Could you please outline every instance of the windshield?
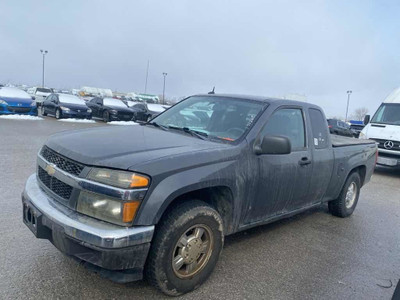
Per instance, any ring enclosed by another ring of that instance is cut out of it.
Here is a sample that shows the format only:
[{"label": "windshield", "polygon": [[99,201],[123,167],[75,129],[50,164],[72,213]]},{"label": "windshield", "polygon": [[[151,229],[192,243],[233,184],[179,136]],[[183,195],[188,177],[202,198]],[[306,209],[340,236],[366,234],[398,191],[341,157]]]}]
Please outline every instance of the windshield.
[{"label": "windshield", "polygon": [[53,93],[54,92],[50,89],[46,88],[37,88],[36,91],[37,92],[49,93]]},{"label": "windshield", "polygon": [[128,106],[122,101],[117,99],[109,98],[104,98],[103,103],[104,106],[110,106],[121,107],[126,108]]},{"label": "windshield", "polygon": [[371,123],[379,123],[393,125],[400,125],[400,104],[395,104],[383,103],[379,108],[372,119]]},{"label": "windshield", "polygon": [[85,101],[75,96],[71,95],[63,94],[59,94],[59,100],[61,103],[76,104],[85,105]]},{"label": "windshield", "polygon": [[240,138],[251,126],[254,120],[262,110],[266,104],[243,99],[220,97],[195,96],[187,99],[177,104],[151,121],[161,126],[172,128],[185,128],[205,134],[209,136],[229,141],[234,141]]}]

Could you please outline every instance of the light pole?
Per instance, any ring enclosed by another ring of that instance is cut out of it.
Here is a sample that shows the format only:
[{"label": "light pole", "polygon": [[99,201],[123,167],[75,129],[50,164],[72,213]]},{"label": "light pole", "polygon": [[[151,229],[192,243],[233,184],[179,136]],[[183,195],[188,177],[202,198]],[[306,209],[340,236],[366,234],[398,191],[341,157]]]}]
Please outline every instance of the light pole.
[{"label": "light pole", "polygon": [[149,61],[148,59],[147,64],[146,76],[145,85],[145,89],[144,93],[146,94],[147,90],[147,83],[148,79],[149,65]]},{"label": "light pole", "polygon": [[167,73],[164,72],[162,73],[164,77],[163,92],[163,104],[165,104],[165,85]]},{"label": "light pole", "polygon": [[41,48],[40,52],[41,52],[43,57],[42,72],[42,87],[44,87],[44,80],[45,64],[45,55],[49,52],[46,50],[42,50]]},{"label": "light pole", "polygon": [[345,122],[347,122],[348,112],[350,97],[350,96],[352,92],[351,90],[348,90],[347,93],[348,94],[347,103],[346,113]]}]

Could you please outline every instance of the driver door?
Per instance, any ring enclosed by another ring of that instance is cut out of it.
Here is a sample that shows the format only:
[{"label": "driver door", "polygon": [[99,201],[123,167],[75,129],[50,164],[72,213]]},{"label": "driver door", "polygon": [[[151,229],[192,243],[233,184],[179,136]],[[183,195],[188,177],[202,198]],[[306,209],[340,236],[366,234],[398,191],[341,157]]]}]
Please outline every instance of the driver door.
[{"label": "driver door", "polygon": [[307,140],[304,113],[300,107],[284,107],[278,109],[272,114],[259,135],[259,139],[265,136],[283,136],[288,137],[291,143],[291,153],[287,154],[262,154],[257,156],[258,174],[255,196],[250,200],[244,221],[247,224],[265,220],[271,217],[295,210],[304,206],[307,204],[308,194],[311,174],[312,170],[311,165],[311,152],[307,145]]}]

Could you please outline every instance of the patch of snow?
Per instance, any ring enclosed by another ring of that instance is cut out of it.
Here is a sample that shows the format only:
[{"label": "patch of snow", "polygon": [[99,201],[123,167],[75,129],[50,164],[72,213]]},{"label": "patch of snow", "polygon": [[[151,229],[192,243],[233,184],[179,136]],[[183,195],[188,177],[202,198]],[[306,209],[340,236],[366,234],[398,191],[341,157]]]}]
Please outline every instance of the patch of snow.
[{"label": "patch of snow", "polygon": [[67,118],[69,119],[60,119],[57,121],[64,122],[81,123],[97,123],[93,120],[83,119]]},{"label": "patch of snow", "polygon": [[4,119],[19,120],[32,120],[36,121],[43,120],[43,118],[35,116],[27,115],[0,115],[0,119]]},{"label": "patch of snow", "polygon": [[170,107],[171,106],[158,104],[153,104],[147,103],[147,106],[150,111],[161,112],[165,111],[166,109]]},{"label": "patch of snow", "polygon": [[0,88],[0,97],[11,98],[18,98],[31,99],[31,98],[28,93],[27,93],[24,91],[17,88],[11,87],[4,87]]},{"label": "patch of snow", "polygon": [[110,121],[112,122],[108,122],[107,124],[114,125],[138,125],[140,124],[133,121]]}]

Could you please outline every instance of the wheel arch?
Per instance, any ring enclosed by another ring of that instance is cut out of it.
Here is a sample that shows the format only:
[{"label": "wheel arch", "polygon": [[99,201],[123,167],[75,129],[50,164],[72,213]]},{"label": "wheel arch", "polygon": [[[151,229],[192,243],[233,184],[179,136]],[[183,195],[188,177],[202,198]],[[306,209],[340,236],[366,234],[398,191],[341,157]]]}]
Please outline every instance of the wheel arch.
[{"label": "wheel arch", "polygon": [[196,200],[200,200],[208,204],[216,210],[220,215],[223,221],[224,229],[225,234],[233,232],[234,223],[233,221],[234,203],[234,199],[232,191],[228,186],[220,185],[206,187],[194,189],[189,191],[185,191],[179,194],[174,196],[164,207],[161,207],[156,217],[155,224],[156,224],[170,211],[184,202],[196,199]]},{"label": "wheel arch", "polygon": [[364,183],[366,176],[366,166],[364,165],[360,165],[356,167],[355,167],[352,169],[351,170],[346,178],[347,181],[347,179],[352,173],[357,172],[359,174],[361,182],[361,186],[359,187],[362,187]]}]

